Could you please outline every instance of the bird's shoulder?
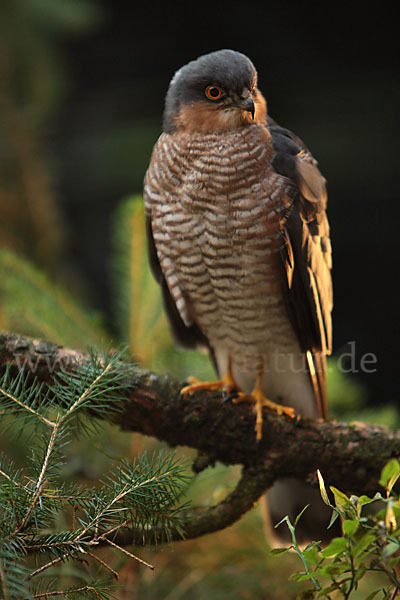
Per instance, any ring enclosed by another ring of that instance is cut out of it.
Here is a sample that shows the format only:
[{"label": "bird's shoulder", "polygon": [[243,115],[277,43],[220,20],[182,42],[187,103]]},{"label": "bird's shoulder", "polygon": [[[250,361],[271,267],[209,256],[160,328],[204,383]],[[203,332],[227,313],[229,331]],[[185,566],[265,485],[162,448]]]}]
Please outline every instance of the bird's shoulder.
[{"label": "bird's shoulder", "polygon": [[317,162],[300,138],[289,130],[282,127],[268,117],[267,127],[271,135],[274,151],[272,162],[274,169],[281,175],[290,179],[296,188],[290,209],[282,226],[283,240],[281,253],[287,276],[287,296],[292,319],[296,326],[303,349],[314,348],[322,349],[324,353],[331,350],[331,329],[332,287],[330,271],[331,267],[331,250],[329,225],[326,213],[327,201],[326,180],[320,172]]},{"label": "bird's shoulder", "polygon": [[291,181],[293,185],[293,194],[290,207],[285,214],[285,220],[281,224],[282,242],[280,251],[284,273],[284,297],[289,317],[296,332],[302,349],[313,364],[309,369],[315,396],[321,415],[326,416],[326,390],[325,355],[331,353],[332,341],[332,331],[331,314],[333,303],[331,272],[331,249],[328,220],[326,213],[327,200],[326,181],[319,170],[317,162],[300,138],[289,130],[280,126],[271,119],[267,117],[267,127],[270,133],[274,151],[272,164],[275,171]]},{"label": "bird's shoulder", "polygon": [[302,200],[301,205],[305,212],[309,213],[309,217],[314,216],[321,212],[325,211],[327,202],[326,184],[326,180],[321,173],[318,167],[318,163],[302,140],[291,131],[277,124],[269,115],[266,122],[267,128],[271,136],[274,153],[272,160],[272,165],[277,173],[286,177],[292,181],[296,187]]}]

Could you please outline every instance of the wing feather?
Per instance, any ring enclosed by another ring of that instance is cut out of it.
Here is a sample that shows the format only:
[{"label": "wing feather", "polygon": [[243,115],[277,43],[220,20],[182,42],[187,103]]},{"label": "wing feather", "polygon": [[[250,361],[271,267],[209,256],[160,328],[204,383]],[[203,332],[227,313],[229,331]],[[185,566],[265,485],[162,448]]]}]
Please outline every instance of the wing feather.
[{"label": "wing feather", "polygon": [[322,416],[326,417],[326,363],[325,356],[332,351],[332,333],[331,314],[333,303],[331,272],[331,249],[329,233],[329,226],[326,214],[327,197],[326,192],[326,183],[317,166],[316,162],[300,139],[289,131],[277,125],[272,119],[268,118],[268,128],[272,137],[275,154],[273,160],[273,166],[278,173],[288,178],[294,183],[295,189],[292,203],[282,227],[282,241],[281,256],[285,274],[284,283],[284,292],[288,313],[299,340],[302,350],[306,353],[310,378],[312,383],[316,400]]}]

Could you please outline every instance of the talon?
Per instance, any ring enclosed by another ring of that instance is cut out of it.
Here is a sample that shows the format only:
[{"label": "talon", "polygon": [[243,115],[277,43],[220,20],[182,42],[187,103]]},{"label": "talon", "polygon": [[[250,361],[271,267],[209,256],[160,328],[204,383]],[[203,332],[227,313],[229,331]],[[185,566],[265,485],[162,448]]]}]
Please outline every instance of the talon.
[{"label": "talon", "polygon": [[232,399],[232,403],[237,404],[238,404],[242,402],[253,402],[255,401],[252,395],[244,392],[238,392]]},{"label": "talon", "polygon": [[223,388],[223,379],[212,382],[202,382],[192,383],[186,386],[181,389],[181,393],[185,398],[187,395],[191,395],[197,391],[202,390],[215,390]]},{"label": "talon", "polygon": [[256,420],[255,428],[257,441],[262,439],[262,429],[263,419],[262,414],[263,406],[273,410],[279,415],[285,414],[292,418],[296,416],[295,410],[291,407],[279,404],[268,399],[265,395],[262,389],[263,374],[262,372],[258,375],[255,387],[250,394],[241,393],[231,401],[236,404],[245,401],[252,402],[255,404]]},{"label": "talon", "polygon": [[272,401],[267,398],[258,390],[254,390],[252,394],[255,399],[256,404],[255,408],[257,417],[256,418],[256,426],[255,424],[256,437],[257,441],[262,439],[262,425],[263,421],[262,412],[263,406],[273,410],[279,415],[285,414],[289,416],[290,418],[294,418],[296,414],[294,408],[282,405],[281,405]]},{"label": "talon", "polygon": [[242,392],[236,391],[238,390],[232,390],[229,394],[225,389],[223,392],[223,403],[226,403],[232,401],[234,404],[236,399]]},{"label": "talon", "polygon": [[191,385],[195,385],[201,383],[200,380],[193,376],[188,376],[190,377],[187,377],[185,381],[186,381],[188,385],[185,387],[189,387]]},{"label": "talon", "polygon": [[228,362],[226,374],[220,379],[214,382],[200,382],[195,377],[190,377],[186,380],[190,383],[181,389],[181,394],[185,397],[194,393],[200,390],[216,390],[221,389],[223,393],[223,400],[226,401],[231,397],[232,393],[234,394],[240,392],[240,388],[236,383],[233,377],[231,365],[231,361],[229,358]]},{"label": "talon", "polygon": [[218,389],[213,387],[213,386],[219,382],[202,382],[195,377],[191,376],[186,378],[187,385],[182,388],[180,393],[184,398],[188,395],[192,395],[194,393],[198,390],[203,389]]},{"label": "talon", "polygon": [[181,393],[185,398],[200,390],[222,390],[223,401],[224,403],[230,400],[235,404],[242,402],[253,402],[256,415],[256,421],[255,425],[256,437],[258,441],[262,439],[262,433],[263,417],[262,412],[264,407],[271,409],[279,415],[285,414],[292,418],[296,418],[296,411],[291,407],[282,405],[268,399],[265,395],[262,388],[263,380],[263,370],[261,369],[258,375],[254,389],[250,394],[242,391],[234,379],[232,372],[231,360],[229,357],[228,361],[226,374],[220,379],[214,382],[201,382],[193,377],[187,378],[188,384],[182,388]]}]

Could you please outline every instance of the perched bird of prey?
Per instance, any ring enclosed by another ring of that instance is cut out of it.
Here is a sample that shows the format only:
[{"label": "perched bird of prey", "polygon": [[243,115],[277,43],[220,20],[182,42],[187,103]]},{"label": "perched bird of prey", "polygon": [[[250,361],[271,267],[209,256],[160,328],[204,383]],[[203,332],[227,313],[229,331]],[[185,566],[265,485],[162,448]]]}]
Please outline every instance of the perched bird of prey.
[{"label": "perched bird of prey", "polygon": [[[326,417],[326,355],[331,351],[331,312],[332,306],[331,257],[325,180],[318,170],[316,161],[298,137],[275,123],[267,113],[266,102],[257,85],[257,72],[251,61],[242,53],[226,49],[204,55],[182,67],[171,80],[166,99],[162,134],[155,145],[144,185],[150,260],[153,272],[162,289],[166,309],[175,338],[184,347],[208,347],[221,378],[217,382],[195,383],[182,390],[187,395],[201,388],[221,389],[233,395],[233,402],[254,401],[256,437],[262,438],[262,408],[267,406],[281,413]],[[293,489],[297,482],[287,481],[279,486]],[[297,501],[300,509],[306,505],[302,497]],[[285,515],[295,508],[282,506]]]}]

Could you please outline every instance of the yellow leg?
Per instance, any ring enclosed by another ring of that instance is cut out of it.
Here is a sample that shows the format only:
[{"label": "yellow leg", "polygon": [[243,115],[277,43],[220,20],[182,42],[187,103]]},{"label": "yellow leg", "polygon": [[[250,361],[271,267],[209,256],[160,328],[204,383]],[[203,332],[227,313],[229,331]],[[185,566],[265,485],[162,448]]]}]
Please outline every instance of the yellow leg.
[{"label": "yellow leg", "polygon": [[228,394],[234,391],[241,392],[240,388],[236,383],[233,377],[232,370],[231,359],[229,356],[226,374],[220,379],[214,382],[200,382],[194,378],[190,378],[190,384],[181,389],[181,394],[185,397],[194,393],[199,390],[215,390],[220,389],[228,393]]},{"label": "yellow leg", "polygon": [[263,421],[262,412],[263,407],[267,407],[275,411],[279,415],[286,414],[292,418],[295,416],[295,410],[291,407],[278,404],[266,398],[262,389],[263,377],[263,371],[261,370],[257,377],[256,384],[251,394],[240,393],[237,397],[232,399],[232,403],[238,403],[244,401],[251,401],[255,403],[256,421],[255,429],[256,433],[256,439],[259,440],[262,438],[262,425]]}]

